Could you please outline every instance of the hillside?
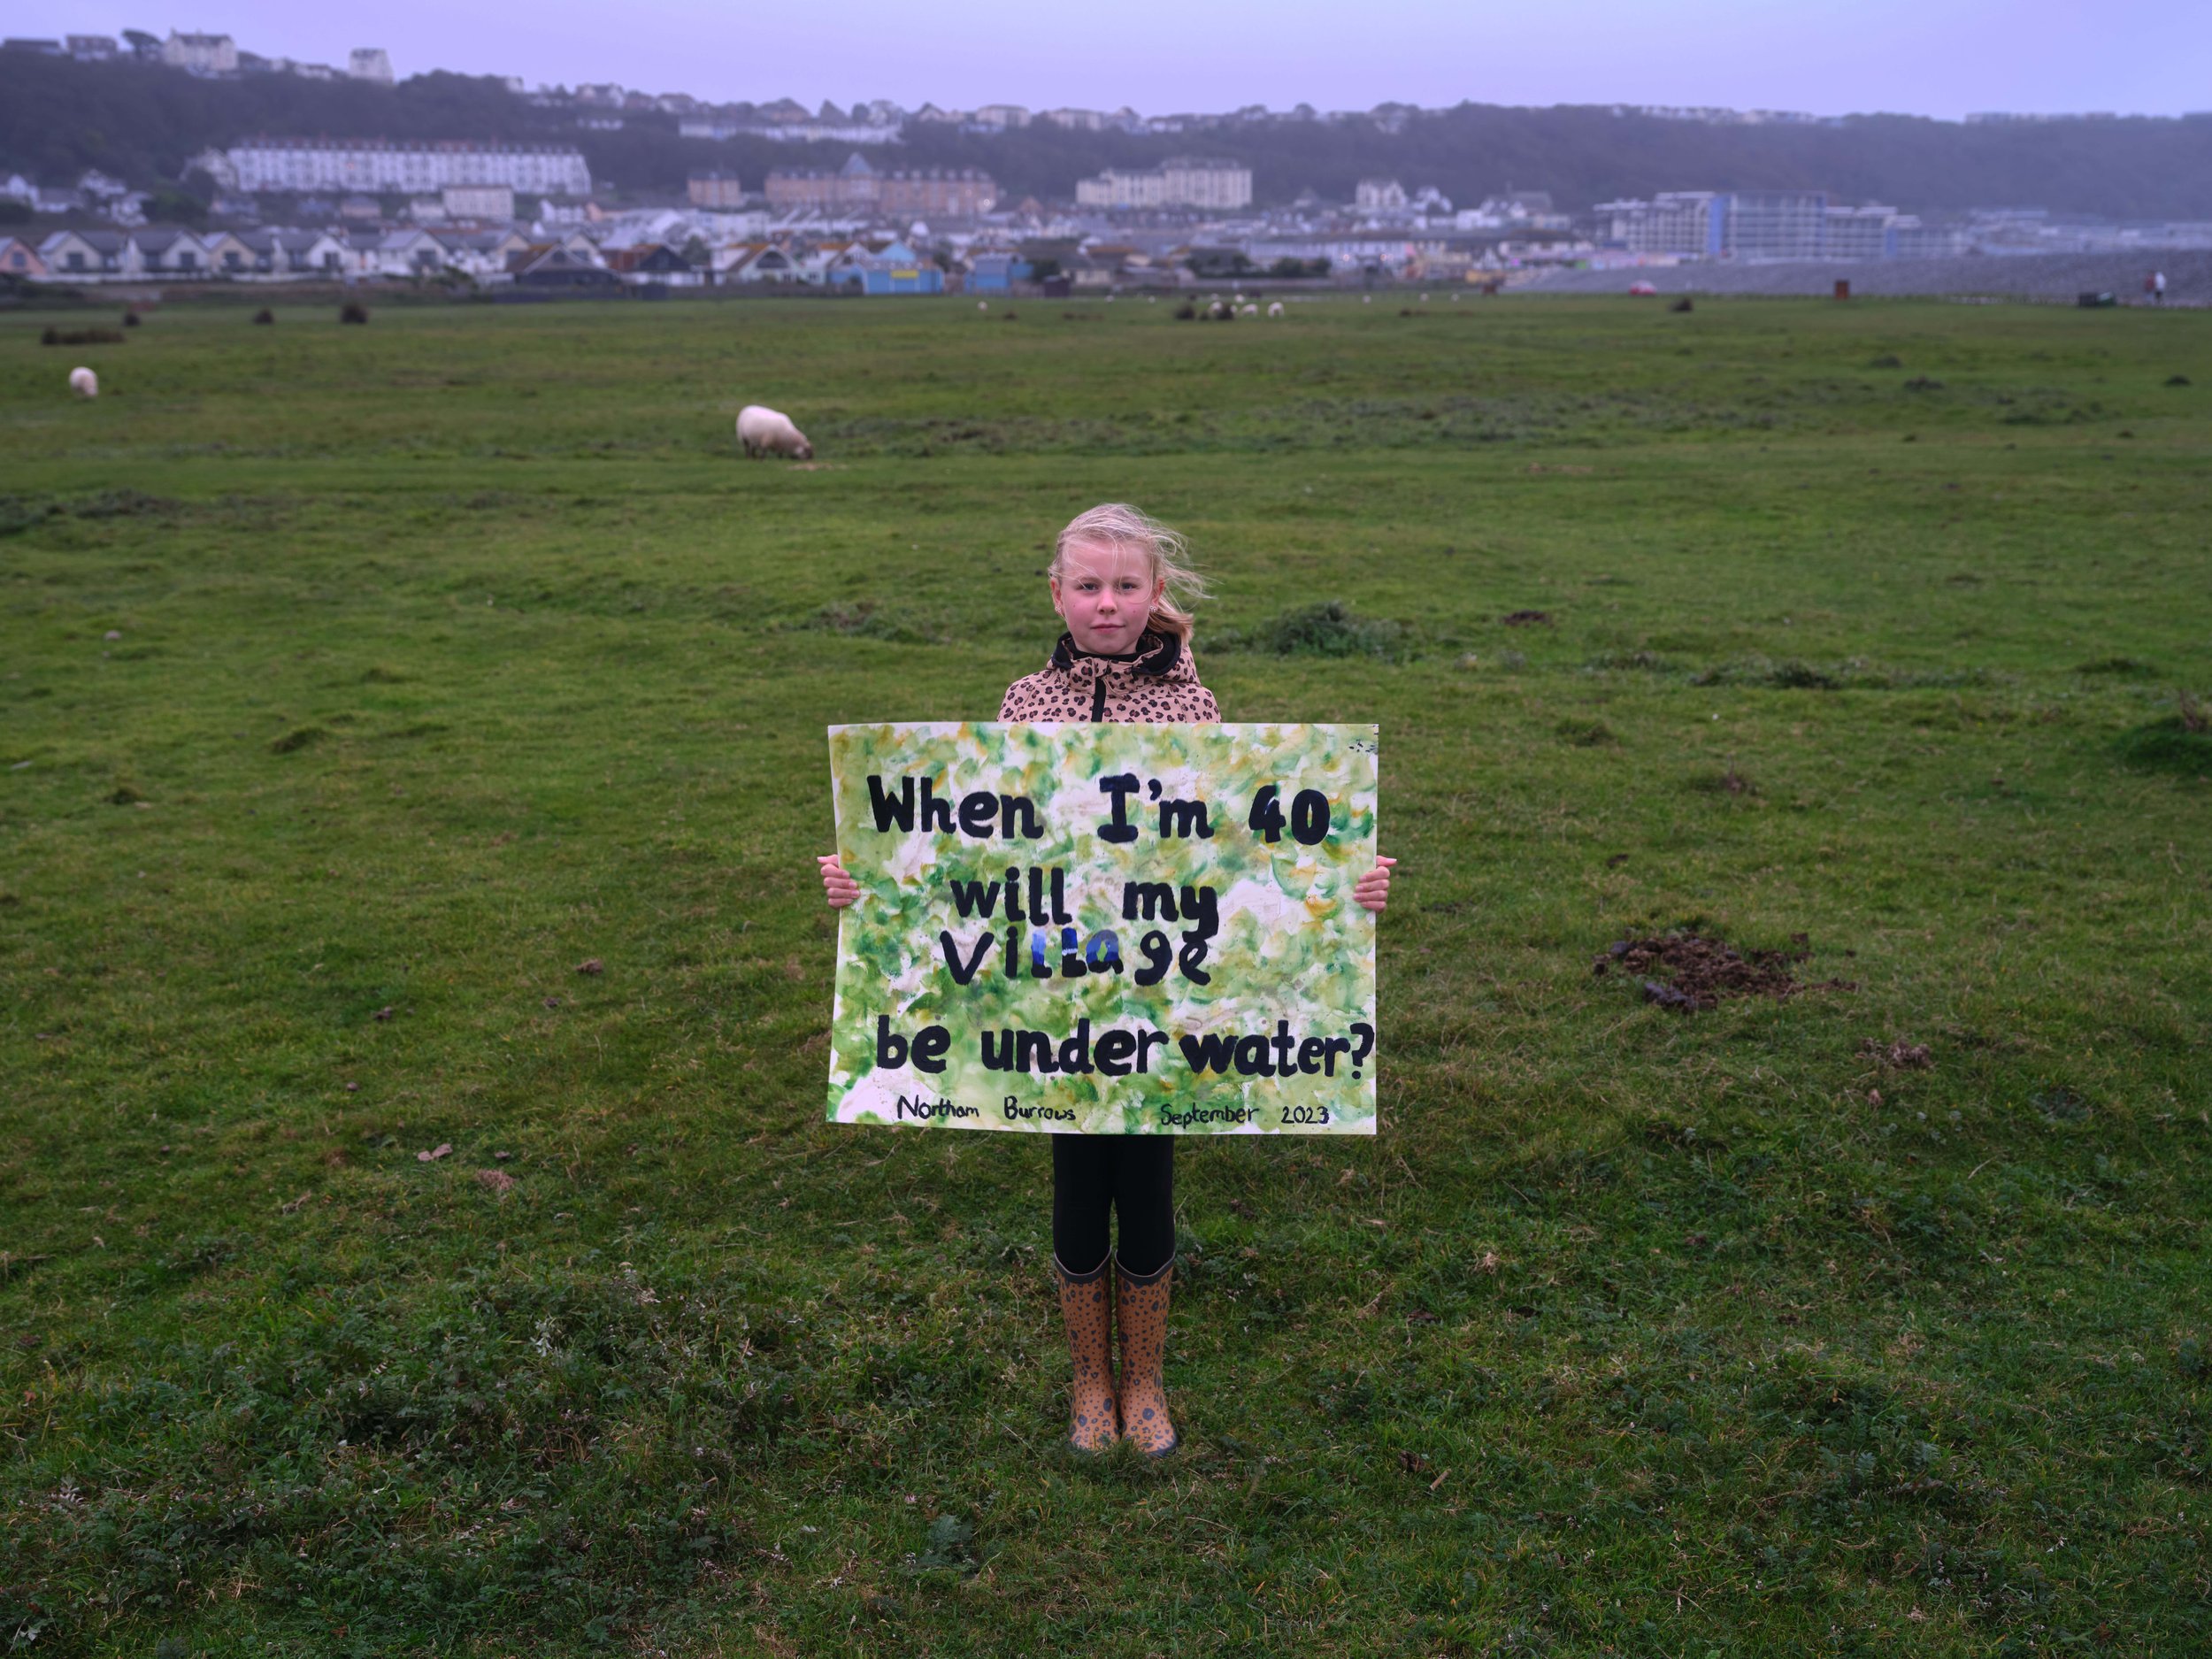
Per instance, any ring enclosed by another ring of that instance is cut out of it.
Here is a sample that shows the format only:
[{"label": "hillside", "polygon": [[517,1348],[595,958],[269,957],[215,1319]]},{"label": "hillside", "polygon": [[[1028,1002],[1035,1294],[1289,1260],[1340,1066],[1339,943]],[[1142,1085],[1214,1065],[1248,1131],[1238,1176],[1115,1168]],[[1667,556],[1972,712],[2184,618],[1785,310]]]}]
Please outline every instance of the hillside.
[{"label": "hillside", "polygon": [[[990,171],[1012,198],[1067,199],[1077,179],[1109,165],[1144,165],[1193,150],[1248,161],[1262,205],[1285,205],[1307,188],[1340,201],[1367,174],[1391,174],[1468,203],[1507,188],[1547,190],[1572,211],[1611,197],[1671,188],[1823,188],[1847,200],[1881,200],[1915,211],[2007,204],[2128,218],[2212,218],[2212,119],[2145,119],[2031,126],[1962,126],[1904,116],[1855,116],[1838,127],[1723,127],[1614,115],[1600,108],[1469,105],[1411,118],[1398,132],[1277,119],[1177,135],[1076,133],[1043,126],[992,136],[915,126],[897,157],[910,165],[973,165]],[[391,87],[268,75],[218,82],[137,62],[89,64],[0,52],[0,166],[57,185],[93,166],[145,186],[173,180],[196,150],[255,134],[574,141],[611,189],[641,193],[678,191],[692,167],[732,166],[754,186],[772,165],[836,165],[848,147],[683,140],[672,116],[631,113],[623,131],[577,133],[567,112],[531,105],[495,80],[434,73]]]}]

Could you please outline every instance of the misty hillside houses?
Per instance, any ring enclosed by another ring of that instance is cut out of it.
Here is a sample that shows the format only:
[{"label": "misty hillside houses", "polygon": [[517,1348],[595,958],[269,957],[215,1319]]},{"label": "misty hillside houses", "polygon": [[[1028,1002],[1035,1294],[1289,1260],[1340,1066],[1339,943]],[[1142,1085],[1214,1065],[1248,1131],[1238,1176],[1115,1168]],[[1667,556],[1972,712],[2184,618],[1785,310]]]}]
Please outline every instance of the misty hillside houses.
[{"label": "misty hillside houses", "polygon": [[224,190],[243,194],[319,192],[434,194],[450,187],[504,187],[518,194],[538,196],[588,196],[593,188],[588,168],[580,150],[565,146],[450,141],[410,142],[255,137],[230,147],[201,151],[188,166],[205,171]]}]

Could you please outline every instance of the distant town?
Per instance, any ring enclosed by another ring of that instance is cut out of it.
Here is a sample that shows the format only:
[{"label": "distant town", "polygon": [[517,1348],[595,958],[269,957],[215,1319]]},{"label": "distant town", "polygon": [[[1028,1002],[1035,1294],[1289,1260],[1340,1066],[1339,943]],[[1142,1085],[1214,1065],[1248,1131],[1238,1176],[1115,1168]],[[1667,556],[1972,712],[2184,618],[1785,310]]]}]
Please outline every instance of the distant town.
[{"label": "distant town", "polygon": [[[2017,254],[2212,248],[2212,221],[2119,221],[2012,206],[1927,212],[1810,189],[1732,189],[1695,177],[1644,196],[1561,203],[1546,191],[1510,189],[1455,203],[1432,177],[1371,175],[1335,200],[1309,189],[1256,207],[1252,165],[1218,152],[1239,129],[1259,120],[1391,132],[1425,113],[1411,106],[1142,116],[1132,110],[922,107],[722,104],[604,84],[533,88],[510,78],[504,91],[580,134],[576,142],[263,134],[205,147],[189,157],[171,188],[87,168],[59,180],[0,169],[0,280],[72,284],[161,281],[406,281],[575,291],[777,285],[875,294],[1111,291],[1258,279],[1318,285],[1509,283],[1545,270],[1822,261],[1846,264]],[[1033,127],[1182,142],[1186,152],[1066,180],[1064,193],[1009,192],[983,167],[901,165],[900,148],[934,130],[1002,137]],[[254,53],[223,34],[125,34],[0,42],[0,53],[93,64],[129,61],[217,82],[273,75],[395,86],[388,52],[359,47],[342,67]],[[610,192],[593,175],[581,137],[647,119],[703,144],[843,150],[842,164],[695,166],[678,190]],[[1618,105],[1619,117],[1769,128],[1838,126],[1840,119],[1785,111]],[[1990,113],[1967,118],[1976,126],[2117,119]]]}]

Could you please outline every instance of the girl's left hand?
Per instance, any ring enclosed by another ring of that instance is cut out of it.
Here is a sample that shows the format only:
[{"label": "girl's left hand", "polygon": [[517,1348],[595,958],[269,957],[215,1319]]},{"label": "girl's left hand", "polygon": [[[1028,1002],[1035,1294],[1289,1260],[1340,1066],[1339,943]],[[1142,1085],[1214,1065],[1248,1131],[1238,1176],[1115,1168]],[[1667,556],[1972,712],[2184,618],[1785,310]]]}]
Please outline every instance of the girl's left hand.
[{"label": "girl's left hand", "polygon": [[1353,895],[1356,902],[1379,916],[1386,908],[1392,867],[1397,863],[1397,859],[1378,856],[1376,865],[1355,885]]}]

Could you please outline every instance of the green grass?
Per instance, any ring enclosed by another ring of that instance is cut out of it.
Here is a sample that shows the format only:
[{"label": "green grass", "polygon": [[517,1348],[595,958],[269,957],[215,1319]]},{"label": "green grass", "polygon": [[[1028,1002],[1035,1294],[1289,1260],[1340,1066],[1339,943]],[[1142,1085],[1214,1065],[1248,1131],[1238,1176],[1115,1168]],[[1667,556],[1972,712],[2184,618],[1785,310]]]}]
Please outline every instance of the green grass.
[{"label": "green grass", "polygon": [[[2212,689],[2212,315],[1945,305],[1442,301],[1298,304],[1284,323],[1179,324],[1167,305],[910,303],[380,308],[365,329],[321,311],[166,310],[118,346],[42,349],[32,319],[0,330],[0,1645],[32,1654],[1108,1654],[2193,1655],[2212,1641],[2208,1592],[2208,740],[2184,714]],[[985,715],[1055,634],[1038,569],[1057,526],[1099,499],[1131,499],[1182,528],[1217,583],[1196,654],[1229,718],[1381,721],[1384,846],[1404,861],[1381,941],[1382,1135],[1184,1146],[1171,1384],[1188,1449],[1164,1467],[1062,1457],[1064,1363],[1049,1286],[1047,1148],[1029,1137],[837,1131],[821,1124],[832,929],[810,865],[829,842],[826,724]],[[1590,966],[1611,940],[1688,925],[1751,949],[1810,942],[1800,977],[1855,987],[1679,1016]],[[813,470],[738,460],[730,422],[749,400],[787,409],[818,446]],[[1925,1042],[1932,1068],[1893,1069],[1863,1047]],[[62,394],[75,361],[100,370],[96,403]]]}]

